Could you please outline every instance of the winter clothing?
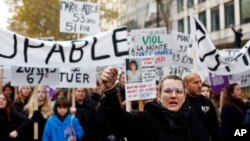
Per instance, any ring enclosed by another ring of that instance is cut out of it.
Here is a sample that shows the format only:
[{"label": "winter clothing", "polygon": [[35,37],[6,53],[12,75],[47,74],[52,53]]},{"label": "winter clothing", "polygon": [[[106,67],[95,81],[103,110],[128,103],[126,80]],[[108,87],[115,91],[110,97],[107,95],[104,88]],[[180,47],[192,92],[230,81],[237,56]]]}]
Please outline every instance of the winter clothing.
[{"label": "winter clothing", "polygon": [[[21,114],[17,112],[16,111],[12,112],[11,116],[11,120],[8,120],[7,114],[6,110],[1,109],[0,112],[0,140],[3,141],[27,141],[23,139],[23,135],[27,134],[26,131],[28,130],[25,130],[31,126],[31,122],[28,118]],[[18,134],[17,138],[10,138],[9,135],[13,130],[16,130]]]},{"label": "winter clothing", "polygon": [[234,98],[233,101],[233,103],[224,105],[222,109],[221,117],[222,121],[222,131],[223,139],[224,141],[239,140],[243,138],[235,138],[234,134],[237,128],[238,129],[242,129],[244,128],[243,123],[244,116],[246,112],[246,105],[239,99]]},{"label": "winter clothing", "polygon": [[204,95],[201,95],[194,97],[187,95],[187,101],[189,108],[190,111],[188,115],[188,121],[190,126],[191,132],[191,140],[194,141],[209,141],[209,137],[212,137],[213,141],[221,141],[221,135],[220,133],[218,120],[216,114],[215,109],[211,101],[203,96]]},{"label": "winter clothing", "polygon": [[46,124],[45,127],[43,137],[43,141],[68,141],[69,135],[67,134],[66,136],[67,129],[72,125],[74,128],[77,139],[77,141],[79,141],[82,137],[84,134],[83,130],[80,125],[77,118],[76,118],[69,114],[66,115],[64,120],[59,119],[57,115],[54,114],[48,119]]},{"label": "winter clothing", "polygon": [[186,121],[187,107],[183,105],[179,112],[175,113],[169,111],[161,106],[156,100],[151,103],[146,103],[144,112],[137,112],[129,113],[121,109],[118,99],[116,95],[117,89],[113,87],[113,89],[105,92],[106,97],[102,101],[102,108],[105,114],[110,121],[112,125],[130,141],[188,141],[190,138],[189,133],[189,129]]}]

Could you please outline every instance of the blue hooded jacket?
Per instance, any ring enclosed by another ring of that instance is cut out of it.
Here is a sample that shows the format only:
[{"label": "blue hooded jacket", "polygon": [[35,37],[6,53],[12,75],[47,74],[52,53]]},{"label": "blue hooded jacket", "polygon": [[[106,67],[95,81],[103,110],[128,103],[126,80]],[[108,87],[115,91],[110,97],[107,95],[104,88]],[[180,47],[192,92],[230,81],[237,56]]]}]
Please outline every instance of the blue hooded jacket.
[{"label": "blue hooded jacket", "polygon": [[80,140],[84,134],[83,130],[79,123],[78,119],[70,114],[67,114],[67,115],[63,121],[62,121],[54,114],[48,119],[46,124],[45,127],[43,137],[43,141],[68,141],[69,135],[65,135],[65,133],[68,127],[73,126],[75,131],[75,134],[77,138],[76,140]]}]

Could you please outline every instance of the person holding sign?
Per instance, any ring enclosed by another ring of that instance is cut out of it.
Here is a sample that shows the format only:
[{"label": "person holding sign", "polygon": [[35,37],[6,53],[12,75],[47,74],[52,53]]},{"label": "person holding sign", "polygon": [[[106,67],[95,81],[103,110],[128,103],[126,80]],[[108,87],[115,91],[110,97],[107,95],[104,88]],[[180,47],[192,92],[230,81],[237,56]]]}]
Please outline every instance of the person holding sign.
[{"label": "person holding sign", "polygon": [[44,130],[43,139],[43,141],[77,141],[81,139],[84,134],[83,130],[79,123],[78,119],[69,113],[70,104],[67,98],[64,97],[57,99],[53,110],[54,114],[47,120]]},{"label": "person holding sign", "polygon": [[132,82],[136,81],[140,81],[142,80],[141,75],[141,74],[138,69],[138,64],[136,60],[131,60],[128,65],[129,69],[127,71],[127,81]]},{"label": "person holding sign", "polygon": [[115,83],[117,77],[118,69],[111,67],[107,67],[103,72],[100,77],[106,89],[104,92],[105,97],[102,101],[101,106],[106,117],[108,117],[113,127],[115,127],[118,131],[126,136],[128,140],[149,141],[189,141],[190,137],[189,134],[189,130],[186,118],[188,108],[185,101],[186,97],[184,83],[180,77],[171,75],[163,77],[159,85],[159,94],[155,100],[146,104],[143,112],[137,112],[129,113],[123,110],[122,109],[119,103],[119,101],[116,95],[117,91]]},{"label": "person holding sign", "polygon": [[[27,116],[31,119],[33,123],[38,123],[38,138],[35,140],[41,141],[42,139],[43,131],[47,120],[52,114],[51,104],[50,100],[48,96],[48,93],[45,87],[40,85],[41,86],[37,86],[33,92],[33,93],[27,105],[25,105],[24,110],[27,114]],[[38,102],[38,108],[36,111],[36,106],[35,106]],[[35,138],[31,138],[33,139]]]},{"label": "person holding sign", "polygon": [[30,127],[31,123],[31,122],[28,118],[14,110],[14,106],[13,103],[8,96],[4,94],[0,94],[0,140],[3,141],[10,141],[14,140],[21,141],[25,141],[27,140],[23,139],[21,135],[26,134],[27,130],[26,129]]}]

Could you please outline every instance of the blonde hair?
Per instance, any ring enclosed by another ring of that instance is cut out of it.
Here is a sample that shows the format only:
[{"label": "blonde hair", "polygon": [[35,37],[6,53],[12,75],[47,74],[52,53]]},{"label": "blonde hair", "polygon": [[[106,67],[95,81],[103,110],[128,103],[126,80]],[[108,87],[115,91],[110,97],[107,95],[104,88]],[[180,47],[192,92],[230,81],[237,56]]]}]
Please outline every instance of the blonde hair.
[{"label": "blonde hair", "polygon": [[[17,97],[15,101],[22,101],[20,102],[25,103],[26,99],[27,98],[27,100],[29,100],[31,96],[32,92],[32,88],[31,87],[27,85],[22,85],[24,86],[20,86],[19,89]],[[24,88],[27,87],[30,89],[30,93],[28,97],[26,97],[23,96],[22,92],[21,92],[23,88]]]},{"label": "blonde hair", "polygon": [[38,89],[43,89],[45,92],[45,100],[43,104],[41,109],[41,113],[46,120],[52,113],[51,104],[51,102],[48,96],[48,93],[45,87],[40,85],[36,87],[33,92],[29,101],[25,106],[24,109],[27,113],[29,118],[31,118],[33,115],[34,110],[35,112],[35,106],[37,102],[38,104],[37,93]]}]

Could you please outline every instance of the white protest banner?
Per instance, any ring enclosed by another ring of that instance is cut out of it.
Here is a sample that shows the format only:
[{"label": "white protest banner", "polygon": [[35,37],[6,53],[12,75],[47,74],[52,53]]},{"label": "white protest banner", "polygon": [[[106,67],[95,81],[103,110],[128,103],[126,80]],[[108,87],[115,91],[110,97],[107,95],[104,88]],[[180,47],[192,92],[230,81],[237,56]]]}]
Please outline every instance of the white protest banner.
[{"label": "white protest banner", "polygon": [[54,67],[61,68],[66,66],[69,67],[75,67],[96,66],[101,65],[120,64],[124,62],[124,57],[128,57],[127,34],[127,29],[124,27],[98,34],[95,36],[90,36],[86,38],[74,41],[63,41],[59,42],[47,41],[43,41],[35,39],[22,36],[4,29],[0,28],[0,40],[1,44],[0,57],[0,61],[9,65],[15,66],[40,67]]},{"label": "white protest banner", "polygon": [[29,85],[40,85],[38,84],[47,85],[59,85],[59,69],[57,68],[42,68],[26,67],[16,66],[12,66],[11,69],[11,84],[12,86]]},{"label": "white protest banner", "polygon": [[61,0],[60,5],[60,32],[73,33],[79,33],[94,34],[99,32],[99,8],[97,4],[93,3],[77,1]]},{"label": "white protest banner", "polygon": [[54,41],[55,40],[54,36],[50,36],[52,37],[38,37],[37,39],[45,41]]},{"label": "white protest banner", "polygon": [[143,57],[139,58],[134,57],[132,58],[128,58],[125,60],[126,68],[126,83],[125,87],[126,93],[126,100],[131,101],[135,100],[139,100],[152,99],[156,97],[156,83],[155,66],[154,68],[155,61],[154,57]]},{"label": "white protest banner", "polygon": [[249,87],[250,85],[250,70],[247,70],[247,71],[237,74],[230,75],[232,76],[228,78],[231,78],[229,79],[230,83],[240,83],[238,84],[242,87]]},{"label": "white protest banner", "polygon": [[72,88],[79,88],[77,87],[86,88],[96,88],[96,67],[89,67],[85,68],[66,68],[60,69],[60,86],[57,87]]},{"label": "white protest banner", "polygon": [[172,59],[170,62],[172,62],[172,64],[188,68],[192,68],[193,66],[193,60],[192,56],[189,56],[188,53],[188,49],[191,44],[191,39],[189,35],[182,33],[176,32],[172,32],[172,35],[174,39],[173,42],[175,42],[176,46],[175,45],[176,49],[173,50]]},{"label": "white protest banner", "polygon": [[232,62],[235,57],[236,56],[240,53],[240,49],[221,49],[223,50],[219,50],[219,52],[217,53],[219,53],[221,57],[220,60],[223,62],[227,62],[228,63]]},{"label": "white protest banner", "polygon": [[249,50],[250,45],[250,41],[247,42],[245,46],[241,49],[240,48],[240,52],[236,54],[232,60],[233,61],[227,62],[222,61],[225,56],[223,57],[220,55],[218,49],[217,50],[209,37],[209,36],[205,28],[199,20],[192,16],[190,18],[192,35],[196,37],[192,38],[195,39],[194,44],[195,42],[196,52],[196,56],[199,64],[203,66],[206,70],[213,74],[229,75],[234,74],[240,73],[250,69],[250,48]]}]

